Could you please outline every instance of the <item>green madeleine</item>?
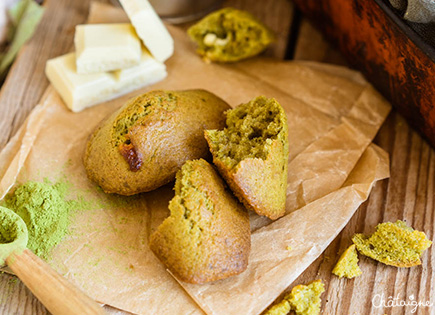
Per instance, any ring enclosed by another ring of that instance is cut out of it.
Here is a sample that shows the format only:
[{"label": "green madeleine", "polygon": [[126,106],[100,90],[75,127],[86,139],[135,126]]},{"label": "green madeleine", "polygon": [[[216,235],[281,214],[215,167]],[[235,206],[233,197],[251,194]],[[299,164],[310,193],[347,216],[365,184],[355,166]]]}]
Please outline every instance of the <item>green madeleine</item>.
[{"label": "green madeleine", "polygon": [[239,106],[226,112],[227,117],[225,130],[206,130],[205,136],[213,156],[213,161],[217,168],[237,197],[247,208],[272,219],[276,219],[284,215],[285,209],[287,182],[288,156],[289,155],[287,118],[283,108],[275,99],[260,96],[247,103]]},{"label": "green madeleine", "polygon": [[270,44],[275,40],[274,34],[263,24],[249,13],[231,8],[224,8],[208,15],[196,24],[189,28],[188,33],[191,38],[198,46],[197,52],[207,60],[219,62],[234,62],[254,56],[260,53]]}]

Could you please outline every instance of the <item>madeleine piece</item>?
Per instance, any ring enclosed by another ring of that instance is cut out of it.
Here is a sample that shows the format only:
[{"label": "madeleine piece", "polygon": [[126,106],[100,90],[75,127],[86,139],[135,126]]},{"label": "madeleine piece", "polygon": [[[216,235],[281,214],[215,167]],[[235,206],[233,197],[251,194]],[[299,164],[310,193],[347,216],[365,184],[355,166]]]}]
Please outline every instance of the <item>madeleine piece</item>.
[{"label": "madeleine piece", "polygon": [[150,248],[167,267],[173,273],[181,280],[191,283],[203,283],[226,278],[243,272],[247,267],[250,248],[250,227],[248,215],[246,209],[232,196],[231,192],[225,189],[224,183],[212,166],[204,160],[187,161],[176,175],[175,196],[169,203],[170,214],[151,236],[150,241]]},{"label": "madeleine piece", "polygon": [[246,207],[261,215],[276,219],[284,215],[286,198],[288,158],[288,130],[286,114],[281,106],[275,99],[260,96],[246,104],[241,105],[226,112],[227,116],[226,123],[227,127],[223,130],[205,130],[205,136],[213,156],[214,163],[235,194]]},{"label": "madeleine piece", "polygon": [[343,252],[335,266],[332,272],[334,274],[341,278],[345,277],[349,279],[356,277],[362,274],[362,272],[358,265],[358,258],[355,244],[353,244]]},{"label": "madeleine piece", "polygon": [[225,8],[218,11],[211,13],[196,24],[189,28],[188,33],[192,40],[196,42],[198,46],[197,52],[207,60],[221,62],[234,62],[254,56],[262,52],[268,45],[274,41],[275,37],[269,29],[249,13],[231,8]]},{"label": "madeleine piece", "polygon": [[291,306],[288,300],[289,296],[287,294],[282,300],[275,304],[270,307],[263,312],[262,315],[288,315],[291,310]]},{"label": "madeleine piece", "polygon": [[174,179],[176,173],[187,160],[205,157],[209,154],[206,142],[203,137],[204,129],[213,128],[222,128],[224,124],[224,111],[230,107],[221,99],[209,92],[202,90],[190,90],[186,91],[154,91],[143,94],[130,100],[106,120],[102,122],[93,134],[88,142],[84,160],[84,164],[89,178],[98,184],[105,192],[127,195],[150,191],[168,183]]},{"label": "madeleine piece", "polygon": [[292,310],[298,315],[316,315],[320,314],[320,310],[321,302],[320,296],[324,291],[324,285],[321,280],[316,280],[306,285],[298,285],[293,288],[290,293],[286,294],[282,299],[282,300],[268,308],[267,310],[262,313],[262,315],[287,315]]},{"label": "madeleine piece", "polygon": [[420,258],[425,250],[430,247],[432,243],[427,237],[424,232],[417,231],[407,226],[405,222],[399,220],[395,223],[389,222],[378,224],[375,231],[372,235],[368,236],[361,234],[355,234],[352,239],[358,251],[362,254],[385,264],[400,267],[410,267],[422,264]]},{"label": "madeleine piece", "polygon": [[320,296],[325,290],[323,282],[320,280],[316,280],[306,285],[298,285],[294,287],[289,295],[288,300],[290,304],[291,309],[295,311],[296,315],[316,315],[320,314],[321,301]]}]

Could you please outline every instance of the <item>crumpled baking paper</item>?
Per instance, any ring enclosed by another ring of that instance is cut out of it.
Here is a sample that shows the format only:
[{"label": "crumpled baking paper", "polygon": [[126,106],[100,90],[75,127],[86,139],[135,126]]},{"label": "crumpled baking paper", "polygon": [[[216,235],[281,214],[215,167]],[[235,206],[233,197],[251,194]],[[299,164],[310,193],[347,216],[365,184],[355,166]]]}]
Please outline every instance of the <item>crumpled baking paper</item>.
[{"label": "crumpled baking paper", "polygon": [[[53,88],[49,87],[41,100],[21,128],[0,155],[0,197],[4,195],[14,184],[34,180],[67,178],[74,186],[70,196],[81,196],[91,202],[89,209],[75,214],[68,236],[54,249],[50,264],[72,282],[97,301],[132,313],[149,314],[259,314],[315,260],[343,228],[356,210],[367,199],[374,182],[389,176],[388,154],[371,142],[390,110],[390,105],[356,72],[344,68],[306,62],[282,62],[270,59],[258,58],[232,65],[206,64],[194,52],[194,48],[183,30],[173,27],[168,27],[175,41],[175,54],[167,61],[168,77],[160,83],[112,101],[75,113],[69,112]],[[248,269],[240,275],[209,284],[195,285],[179,282],[170,274],[148,248],[149,236],[168,214],[168,202],[173,196],[172,183],[152,192],[129,197],[104,194],[96,185],[88,180],[82,162],[82,158],[87,138],[100,121],[131,97],[153,89],[184,89],[203,88],[217,94],[234,107],[259,95],[277,98],[288,115],[290,146],[289,177],[287,196],[287,215],[273,222],[251,212],[252,247]],[[99,4],[95,4],[91,11],[90,21],[106,22],[123,20],[123,13]]]}]

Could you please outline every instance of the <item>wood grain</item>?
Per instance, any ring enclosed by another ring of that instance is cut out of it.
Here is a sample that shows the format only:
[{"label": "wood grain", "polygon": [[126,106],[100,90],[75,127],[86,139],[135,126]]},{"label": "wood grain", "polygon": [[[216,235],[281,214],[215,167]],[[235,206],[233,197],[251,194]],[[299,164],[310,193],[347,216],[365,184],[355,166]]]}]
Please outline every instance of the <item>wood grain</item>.
[{"label": "wood grain", "polygon": [[363,272],[362,276],[353,280],[339,279],[330,273],[339,256],[351,243],[351,237],[356,233],[371,233],[379,222],[389,221],[404,220],[415,228],[424,231],[431,240],[434,235],[434,202],[435,156],[434,151],[416,132],[411,129],[402,116],[396,113],[392,112],[374,141],[390,154],[391,172],[391,178],[376,184],[368,200],[359,208],[354,216],[345,228],[326,250],[292,285],[309,282],[315,279],[322,279],[326,285],[326,291],[322,297],[323,301],[322,306],[323,314],[435,314],[435,308],[418,308],[416,312],[412,313],[412,307],[380,308],[375,308],[371,300],[382,293],[386,299],[390,296],[398,296],[402,299],[408,300],[409,296],[414,295],[416,301],[430,301],[435,304],[434,298],[435,294],[434,277],[435,259],[432,246],[423,256],[421,266],[410,268],[399,268],[387,266],[360,255],[360,266]]},{"label": "wood grain", "polygon": [[[330,273],[340,253],[350,244],[352,235],[356,232],[370,233],[378,222],[403,219],[416,228],[425,231],[430,239],[434,237],[435,154],[432,148],[415,132],[411,129],[401,116],[393,111],[374,141],[391,154],[391,179],[376,183],[368,201],[363,204],[345,228],[320,257],[288,288],[320,278],[326,283],[326,291],[322,297],[322,306],[323,314],[394,314],[435,314],[435,305],[432,309],[420,308],[415,313],[411,313],[411,307],[384,308],[374,308],[371,301],[376,294],[382,294],[386,297],[393,295],[406,298],[413,294],[417,301],[426,301],[435,296],[435,256],[431,247],[423,256],[422,265],[411,269],[400,269],[383,265],[372,260],[361,257],[360,262],[363,275],[353,280],[339,279]],[[46,4],[47,8],[43,21],[33,38],[21,52],[0,93],[0,151],[14,133],[37,102],[48,84],[43,71],[47,59],[71,50],[75,24],[82,22],[86,19],[89,0],[47,0]],[[265,53],[282,59],[285,55],[287,50],[288,37],[291,32],[294,11],[291,2],[284,0],[256,1],[251,0],[225,0],[225,5],[248,10],[262,20],[278,34],[278,42]],[[46,310],[18,279],[6,274],[0,276],[0,314],[47,314]],[[326,42],[317,30],[302,17],[297,38],[292,39],[295,43],[294,55],[296,59],[312,60],[340,64],[345,64],[339,53]],[[110,308],[106,308],[111,314],[126,314]]]},{"label": "wood grain", "polygon": [[37,103],[48,85],[44,72],[46,61],[51,58],[66,53],[72,49],[75,25],[79,24],[84,22],[87,16],[90,0],[82,0],[78,1],[72,0],[46,0],[44,3],[46,10],[42,20],[33,37],[23,48],[20,52],[16,61],[12,67],[8,76],[0,92],[0,106],[1,111],[0,128],[0,149],[2,148],[21,125],[29,113]]},{"label": "wood grain", "polygon": [[[382,295],[387,300],[390,296],[409,301],[409,296],[414,296],[414,300],[424,302],[429,301],[435,305],[435,257],[432,246],[423,256],[422,265],[412,268],[398,268],[387,266],[360,255],[360,264],[363,274],[358,278],[350,280],[337,278],[331,272],[339,256],[351,243],[351,237],[356,233],[372,233],[379,222],[403,220],[413,227],[426,233],[429,239],[433,240],[435,231],[434,214],[435,151],[421,137],[416,131],[412,130],[402,116],[393,111],[379,132],[374,142],[390,154],[391,175],[390,179],[379,182],[375,185],[369,198],[358,210],[344,229],[325,251],[287,290],[300,283],[307,283],[316,279],[322,279],[326,285],[326,291],[322,297],[322,310],[323,314],[428,314],[435,314],[435,307],[419,307],[413,312],[413,307],[376,307],[379,300],[375,300],[375,306],[371,301]],[[301,22],[294,58],[302,60],[312,60],[343,65],[347,64],[339,52],[328,44],[321,34],[304,17]]]},{"label": "wood grain", "polygon": [[[8,141],[12,137],[41,97],[48,85],[44,72],[46,60],[65,53],[72,49],[75,25],[85,22],[87,16],[90,0],[47,0],[43,3],[46,8],[45,14],[32,39],[21,50],[16,61],[12,67],[8,76],[0,91],[0,151]],[[44,307],[17,278],[3,273],[0,277],[0,314],[31,314],[40,315],[49,313]]]},{"label": "wood grain", "polygon": [[103,309],[96,302],[86,295],[61,275],[55,271],[44,261],[27,249],[24,249],[23,251],[11,253],[6,259],[8,267],[19,277],[34,294],[45,306],[51,312],[55,314],[70,315],[80,314],[85,315],[103,315]]}]

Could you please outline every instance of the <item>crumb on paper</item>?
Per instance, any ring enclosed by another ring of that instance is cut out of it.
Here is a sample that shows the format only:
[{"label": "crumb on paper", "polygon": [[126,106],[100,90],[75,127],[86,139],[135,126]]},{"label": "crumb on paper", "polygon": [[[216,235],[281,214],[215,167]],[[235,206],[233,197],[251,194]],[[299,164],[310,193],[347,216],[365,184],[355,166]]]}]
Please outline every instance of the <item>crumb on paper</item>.
[{"label": "crumb on paper", "polygon": [[343,252],[332,271],[332,273],[341,278],[344,277],[351,279],[358,276],[362,274],[362,272],[358,265],[358,258],[355,244],[352,244]]}]

